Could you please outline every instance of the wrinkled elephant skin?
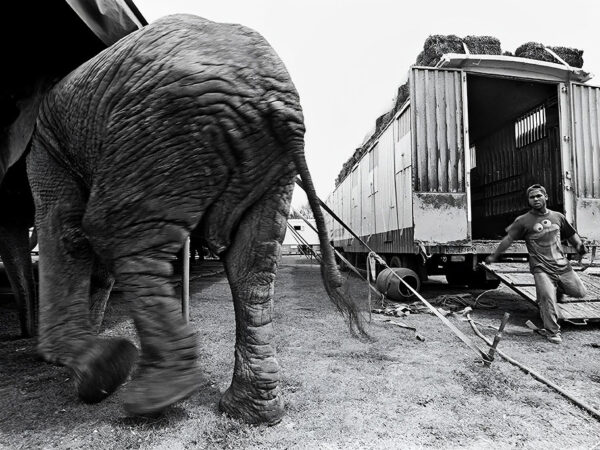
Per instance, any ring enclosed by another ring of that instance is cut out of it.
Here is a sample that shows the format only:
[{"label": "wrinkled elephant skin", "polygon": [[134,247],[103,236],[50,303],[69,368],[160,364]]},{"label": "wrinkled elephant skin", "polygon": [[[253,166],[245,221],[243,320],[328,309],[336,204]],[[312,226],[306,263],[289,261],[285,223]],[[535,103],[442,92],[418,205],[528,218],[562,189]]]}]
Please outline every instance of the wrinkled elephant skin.
[{"label": "wrinkled elephant skin", "polygon": [[322,274],[330,299],[362,332],[357,307],[339,293],[341,281],[328,241],[324,221],[304,159],[304,126],[298,95],[282,62],[260,35],[242,26],[219,24],[192,16],[179,15],[164,18],[124,38],[72,72],[51,90],[41,105],[27,168],[34,196],[40,253],[40,320],[38,349],[44,358],[67,365],[75,371],[80,398],[91,401],[109,394],[125,379],[136,353],[120,340],[107,342],[94,335],[88,309],[91,276],[96,258],[115,276],[129,304],[142,347],[137,370],[124,395],[124,406],[130,414],[153,414],[196,391],[199,371],[195,333],[181,316],[180,305],[168,280],[172,270],[170,261],[191,231],[198,226],[211,249],[222,256],[233,295],[236,325],[234,377],[219,406],[227,413],[251,423],[278,423],[283,413],[278,365],[271,342],[274,280],[296,174],[302,176],[317,223],[323,252]]}]

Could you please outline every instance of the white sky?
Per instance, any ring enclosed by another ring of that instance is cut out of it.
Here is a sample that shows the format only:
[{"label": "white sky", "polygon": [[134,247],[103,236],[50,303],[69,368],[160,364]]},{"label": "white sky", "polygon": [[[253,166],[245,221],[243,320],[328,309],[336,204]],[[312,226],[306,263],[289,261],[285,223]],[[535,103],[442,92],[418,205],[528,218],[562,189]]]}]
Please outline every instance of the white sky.
[{"label": "white sky", "polygon": [[[221,0],[213,1],[187,0],[133,0],[149,22],[171,13],[192,13],[219,22],[241,23],[258,31],[269,41],[286,65],[299,92],[306,122],[306,158],[319,196],[324,200],[334,190],[334,181],[342,166],[373,128],[377,117],[390,109],[398,87],[406,81],[409,69],[422,49],[425,39],[431,34],[488,35],[499,38],[503,50],[514,51],[519,45],[531,41],[540,42],[546,45],[573,47],[583,50],[584,69],[597,75],[600,84],[600,0],[519,0],[490,1],[480,0],[300,0]],[[298,206],[306,201],[296,188],[293,205]]]}]

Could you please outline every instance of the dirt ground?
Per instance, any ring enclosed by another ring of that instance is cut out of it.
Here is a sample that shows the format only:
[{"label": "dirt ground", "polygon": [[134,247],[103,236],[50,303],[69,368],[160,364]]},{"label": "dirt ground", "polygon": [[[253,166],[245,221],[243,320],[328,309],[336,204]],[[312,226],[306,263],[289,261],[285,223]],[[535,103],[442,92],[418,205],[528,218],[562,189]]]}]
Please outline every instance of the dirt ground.
[{"label": "dirt ground", "polygon": [[[324,293],[317,264],[298,257],[283,257],[276,284],[275,343],[282,372],[282,384],[287,416],[275,427],[249,426],[229,418],[217,411],[218,398],[230,382],[233,366],[234,325],[229,286],[217,262],[195,269],[191,289],[191,322],[198,331],[204,370],[198,392],[153,420],[127,417],[120,406],[120,391],[98,405],[82,405],[73,393],[69,370],[37,361],[34,339],[19,339],[15,311],[7,295],[0,296],[0,448],[96,449],[151,448],[345,449],[454,448],[600,449],[600,421],[545,385],[499,357],[487,368],[475,352],[461,341],[436,317],[425,312],[396,318],[373,313],[368,329],[373,340],[363,342],[354,338]],[[512,314],[499,349],[600,411],[600,326],[563,326],[563,345],[555,345],[524,328],[527,319],[539,324],[537,309],[504,288],[482,295],[486,308],[476,308],[472,314],[482,332],[491,338],[505,311]],[[136,336],[117,294],[108,307],[103,334]],[[475,298],[483,291],[453,290],[436,278],[424,286],[422,294],[429,301],[466,292]],[[350,294],[367,303],[367,283],[350,274],[345,285]],[[482,348],[486,347],[460,315],[451,315],[449,320]],[[416,332],[385,321],[390,320],[416,328]],[[373,307],[379,307],[379,299],[373,298]]]}]

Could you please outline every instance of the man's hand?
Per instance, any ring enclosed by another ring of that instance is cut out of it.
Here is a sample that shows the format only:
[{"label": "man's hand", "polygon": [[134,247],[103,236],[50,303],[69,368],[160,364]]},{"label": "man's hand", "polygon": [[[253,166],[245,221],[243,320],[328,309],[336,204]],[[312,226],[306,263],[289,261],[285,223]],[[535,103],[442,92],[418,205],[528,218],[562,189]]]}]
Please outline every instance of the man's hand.
[{"label": "man's hand", "polygon": [[486,264],[490,264],[495,262],[498,260],[498,256],[494,254],[493,254],[486,257],[485,262]]},{"label": "man's hand", "polygon": [[577,246],[576,250],[580,256],[586,255],[587,251],[584,244],[582,243],[581,243]]}]

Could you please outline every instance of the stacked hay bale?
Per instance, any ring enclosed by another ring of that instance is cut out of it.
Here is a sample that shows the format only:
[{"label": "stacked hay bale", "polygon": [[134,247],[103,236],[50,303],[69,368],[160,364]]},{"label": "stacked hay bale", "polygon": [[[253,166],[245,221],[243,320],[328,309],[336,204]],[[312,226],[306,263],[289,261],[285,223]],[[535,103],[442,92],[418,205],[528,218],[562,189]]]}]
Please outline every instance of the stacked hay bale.
[{"label": "stacked hay bale", "polygon": [[423,50],[417,57],[416,64],[420,66],[425,66],[432,67],[436,65],[444,54],[449,53],[465,53],[463,45],[463,41],[460,37],[453,35],[431,35],[425,41]]},{"label": "stacked hay bale", "polygon": [[392,117],[402,107],[409,97],[409,81],[400,86],[398,89],[394,105],[392,112]]},{"label": "stacked hay bale", "polygon": [[376,126],[374,134],[375,135],[379,134],[380,131],[390,122],[393,117],[393,113],[394,113],[393,109],[389,111],[388,111],[380,116],[376,119]]},{"label": "stacked hay bale", "polygon": [[500,40],[492,36],[476,36],[470,35],[463,38],[463,42],[471,54],[499,55],[502,53]]},{"label": "stacked hay bale", "polygon": [[[555,63],[561,63],[551,53],[546,50],[546,46],[540,43],[534,42],[528,42],[518,47],[515,51],[515,56],[525,58]],[[555,53],[568,64],[573,67],[580,68],[583,66],[583,51],[578,49],[559,46],[548,46],[547,48],[551,50]]]},{"label": "stacked hay bale", "polygon": [[[475,36],[471,35],[461,38],[455,35],[431,35],[425,40],[423,50],[417,57],[416,62],[417,66],[435,67],[443,55],[449,53],[465,54],[467,49],[472,54],[499,55],[514,56],[556,63],[560,62],[546,50],[543,44],[533,42],[529,42],[516,49],[514,55],[510,52],[502,52],[500,40],[492,36]],[[335,182],[336,188],[351,171],[353,166],[357,163],[379,135],[380,131],[384,129],[393,118],[396,113],[409,98],[409,85],[407,81],[398,88],[397,95],[392,109],[377,118],[375,132],[364,142],[362,146],[356,149],[353,155],[343,166]],[[579,68],[583,66],[582,50],[565,47],[548,47],[571,66]]]}]

